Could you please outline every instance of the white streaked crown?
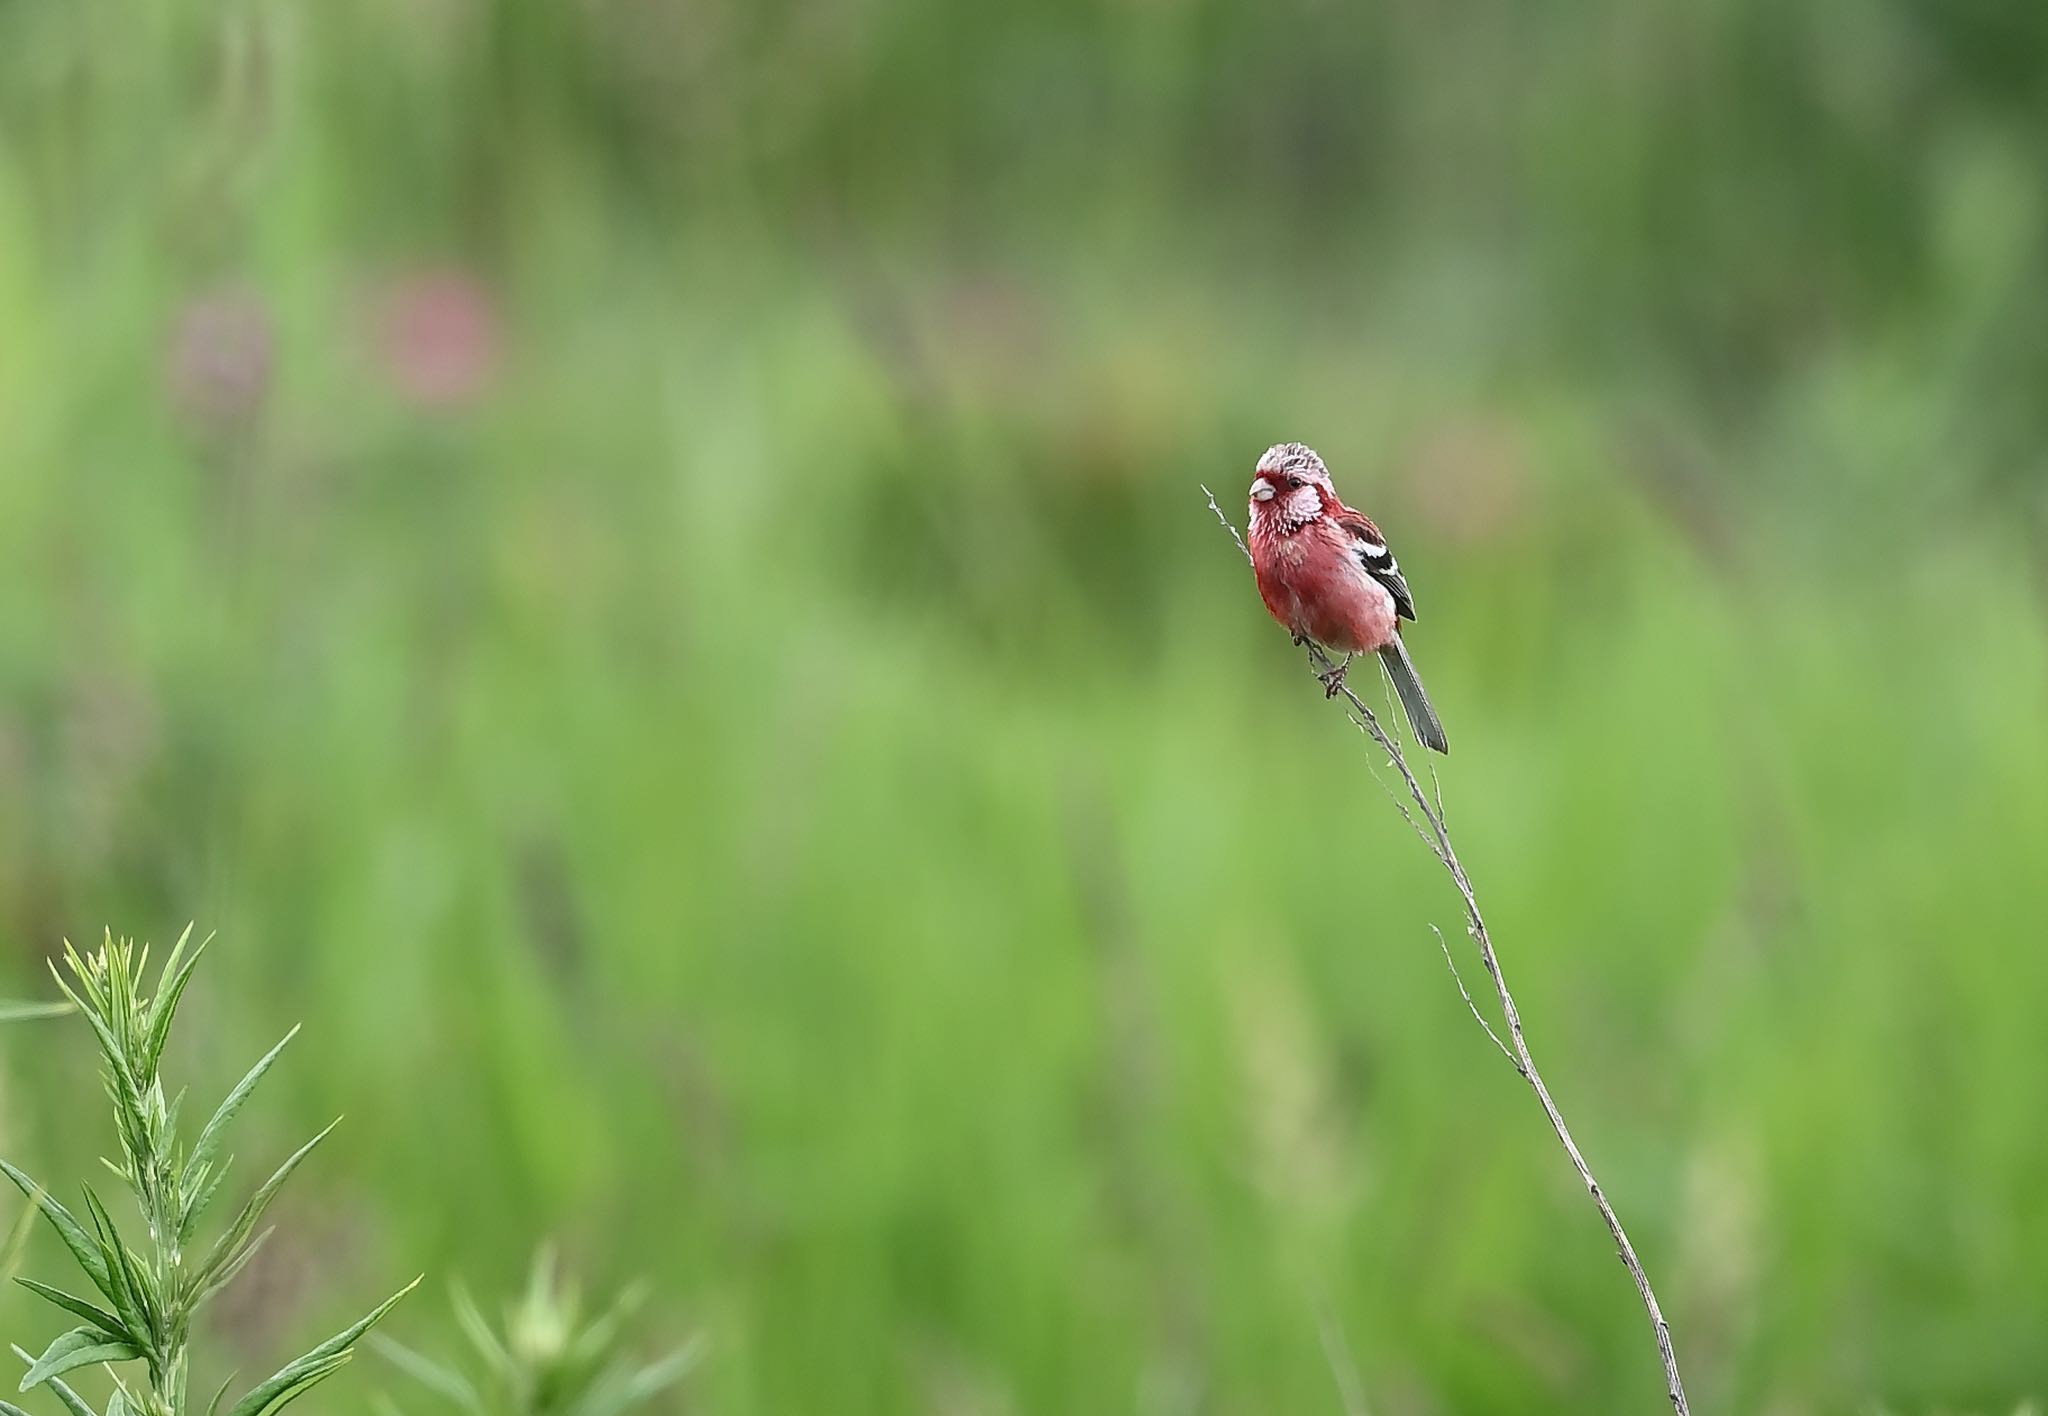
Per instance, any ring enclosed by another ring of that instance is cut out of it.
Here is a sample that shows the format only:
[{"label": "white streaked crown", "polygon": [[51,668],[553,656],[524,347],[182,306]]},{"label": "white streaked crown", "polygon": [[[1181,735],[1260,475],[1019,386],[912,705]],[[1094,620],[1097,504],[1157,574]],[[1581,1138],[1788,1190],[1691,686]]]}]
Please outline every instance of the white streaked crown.
[{"label": "white streaked crown", "polygon": [[1327,469],[1319,455],[1311,448],[1299,441],[1272,445],[1260,458],[1254,471],[1258,475],[1293,473],[1326,483],[1330,481]]}]

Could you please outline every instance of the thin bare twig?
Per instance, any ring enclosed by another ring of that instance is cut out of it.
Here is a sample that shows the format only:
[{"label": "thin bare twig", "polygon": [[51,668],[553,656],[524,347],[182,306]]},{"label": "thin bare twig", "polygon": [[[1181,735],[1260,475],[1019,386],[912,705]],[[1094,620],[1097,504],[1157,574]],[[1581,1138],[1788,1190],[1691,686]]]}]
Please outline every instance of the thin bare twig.
[{"label": "thin bare twig", "polygon": [[1475,1019],[1507,1060],[1519,1073],[1523,1067],[1516,1055],[1501,1038],[1480,1010],[1465,986],[1442,930],[1432,923],[1428,926],[1437,939],[1446,962],[1461,995]]},{"label": "thin bare twig", "polygon": [[[1597,1206],[1652,1323],[1670,1401],[1677,1416],[1689,1416],[1689,1408],[1680,1376],[1670,1332],[1651,1283],[1615,1211],[1585,1159],[1542,1078],[1527,1044],[1518,1010],[1504,976],[1472,884],[1452,844],[1442,811],[1433,807],[1399,745],[1347,683],[1337,687],[1353,723],[1385,751],[1402,778],[1421,819],[1403,809],[1404,817],[1448,872],[1463,902],[1470,936],[1493,983],[1513,1049],[1501,1049],[1531,1087],[1568,1158]],[[1250,561],[1248,546],[1205,486],[1209,507]],[[1304,646],[1312,668],[1323,675],[1336,666],[1322,648],[1311,642]],[[1466,992],[1453,963],[1452,973],[1474,1014],[1498,1047],[1501,1041]]]}]

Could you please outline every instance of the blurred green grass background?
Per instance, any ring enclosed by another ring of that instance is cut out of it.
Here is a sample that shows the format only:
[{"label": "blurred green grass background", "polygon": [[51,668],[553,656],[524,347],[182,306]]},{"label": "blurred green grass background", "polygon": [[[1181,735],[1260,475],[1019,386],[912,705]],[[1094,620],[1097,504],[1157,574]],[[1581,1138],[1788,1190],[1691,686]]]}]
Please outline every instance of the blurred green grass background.
[{"label": "blurred green grass background", "polygon": [[[710,1339],[677,1411],[939,1413],[1336,1411],[1347,1362],[1374,1413],[1653,1411],[1662,1401],[1648,1326],[1539,1114],[1466,1015],[1428,932],[1457,902],[1373,782],[1374,758],[1314,689],[1196,490],[1207,481],[1232,513],[1266,444],[1303,438],[1396,537],[1424,616],[1411,641],[1454,741],[1443,790],[1550,1080],[1658,1281],[1701,1412],[2008,1411],[2048,1394],[2048,1036],[2048,207],[2048,10],[1995,0],[1434,6],[1072,0],[976,7],[926,0],[11,4],[0,28],[0,995],[32,996],[58,939],[219,929],[175,1060],[208,1099],[294,1020],[308,1029],[250,1114],[246,1168],[347,1112],[242,1297],[216,1313],[217,1360],[253,1369],[414,1271],[509,1290],[548,1233],[598,1282],[648,1276],[670,1327]],[[35,1023],[0,1036],[0,1152],[42,1176],[79,1175],[109,1142],[82,1029]],[[48,1315],[0,1296],[0,1329],[38,1346]],[[391,1331],[430,1348],[446,1316],[417,1301]],[[398,1381],[366,1361],[324,1410]]]}]

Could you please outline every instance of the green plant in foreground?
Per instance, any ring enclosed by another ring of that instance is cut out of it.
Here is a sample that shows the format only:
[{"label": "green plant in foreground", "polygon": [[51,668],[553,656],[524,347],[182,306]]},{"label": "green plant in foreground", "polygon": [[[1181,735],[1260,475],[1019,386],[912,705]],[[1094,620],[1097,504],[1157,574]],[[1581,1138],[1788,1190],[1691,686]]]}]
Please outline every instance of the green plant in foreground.
[{"label": "green plant in foreground", "polygon": [[[73,1416],[98,1416],[61,1378],[80,1368],[103,1364],[115,1382],[104,1416],[187,1416],[188,1342],[194,1315],[241,1271],[271,1232],[256,1228],[278,1189],[333,1125],[298,1150],[267,1179],[211,1244],[194,1246],[199,1229],[232,1159],[221,1151],[225,1130],[298,1029],[292,1029],[230,1092],[187,1149],[176,1138],[181,1096],[168,1100],[158,1070],[176,1008],[207,941],[188,951],[189,925],[163,967],[154,997],[142,996],[148,951],[108,937],[99,950],[84,958],[66,942],[64,960],[72,979],[52,967],[59,986],[96,1035],[119,1134],[119,1160],[104,1162],[130,1189],[147,1231],[140,1247],[127,1243],[92,1185],[84,1186],[84,1223],[15,1166],[0,1160],[0,1168],[42,1212],[98,1294],[91,1299],[22,1277],[15,1280],[82,1323],[52,1340],[39,1358],[14,1348],[30,1368],[19,1386],[24,1393],[44,1384]],[[349,1362],[355,1342],[420,1281],[416,1280],[368,1315],[288,1364],[227,1408],[227,1416],[271,1416]],[[143,1363],[142,1381],[117,1369],[125,1363]],[[225,1384],[204,1409],[213,1416],[226,1394]],[[28,1416],[18,1406],[0,1400],[3,1416]]]},{"label": "green plant in foreground", "polygon": [[[696,1340],[647,1365],[635,1365],[620,1352],[630,1320],[645,1299],[645,1287],[629,1287],[600,1315],[584,1323],[578,1291],[560,1280],[552,1252],[544,1248],[537,1256],[525,1294],[508,1312],[502,1332],[493,1329],[464,1289],[454,1289],[455,1315],[485,1368],[481,1382],[379,1334],[373,1345],[440,1400],[474,1416],[620,1416],[672,1386],[694,1366],[702,1345]],[[400,1409],[386,1398],[382,1406],[387,1415]]]},{"label": "green plant in foreground", "polygon": [[68,1003],[31,1003],[0,1000],[0,1023],[55,1017],[67,1014],[72,1010]]}]

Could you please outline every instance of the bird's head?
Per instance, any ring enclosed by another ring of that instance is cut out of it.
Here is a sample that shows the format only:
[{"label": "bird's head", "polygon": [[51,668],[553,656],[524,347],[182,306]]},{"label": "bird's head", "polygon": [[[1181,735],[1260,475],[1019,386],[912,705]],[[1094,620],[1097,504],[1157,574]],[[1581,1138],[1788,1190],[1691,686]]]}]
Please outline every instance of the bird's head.
[{"label": "bird's head", "polygon": [[1269,448],[1258,461],[1250,491],[1250,514],[1255,524],[1290,532],[1320,517],[1324,508],[1323,492],[1331,487],[1331,478],[1320,456],[1312,449],[1300,443],[1282,443]]}]

